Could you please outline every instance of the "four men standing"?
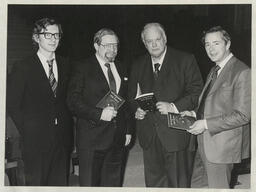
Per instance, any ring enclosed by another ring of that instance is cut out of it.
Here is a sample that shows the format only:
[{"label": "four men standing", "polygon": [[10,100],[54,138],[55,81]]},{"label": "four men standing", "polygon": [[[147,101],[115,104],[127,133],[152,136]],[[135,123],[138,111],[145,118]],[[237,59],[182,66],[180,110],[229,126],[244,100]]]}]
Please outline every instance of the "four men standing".
[{"label": "four men standing", "polygon": [[[69,160],[73,142],[72,118],[66,104],[66,100],[70,110],[77,119],[77,140],[79,164],[79,180],[81,186],[122,186],[122,169],[125,153],[125,147],[131,142],[131,119],[130,110],[135,117],[139,142],[143,149],[145,180],[147,187],[191,187],[191,179],[196,148],[196,135],[198,135],[198,147],[197,154],[202,160],[206,173],[209,188],[229,188],[230,177],[233,163],[241,162],[244,126],[250,122],[250,85],[251,81],[250,70],[246,65],[233,56],[230,50],[231,39],[227,32],[219,27],[215,27],[206,32],[203,41],[208,56],[217,66],[209,73],[204,89],[199,69],[194,56],[167,46],[167,38],[163,27],[158,23],[150,23],[145,25],[141,33],[141,37],[148,53],[137,60],[132,67],[128,84],[125,67],[115,59],[118,51],[119,41],[115,32],[110,29],[104,28],[98,31],[94,37],[94,46],[96,53],[90,58],[76,64],[69,83],[69,66],[67,60],[55,55],[62,33],[61,26],[52,19],[45,18],[36,22],[33,33],[33,40],[38,46],[38,52],[33,56],[15,65],[8,80],[7,93],[7,111],[13,119],[22,137],[22,149],[25,168],[26,185],[66,185],[69,172]],[[168,112],[177,113],[193,116],[198,119],[187,132],[168,127],[166,116]],[[153,92],[157,100],[156,111],[151,112],[142,110],[134,99],[136,95]],[[124,98],[126,102],[118,109],[112,106],[107,106],[102,109],[96,106],[100,100],[111,91]],[[200,187],[193,182],[197,172],[195,166],[192,181],[192,187]]]}]

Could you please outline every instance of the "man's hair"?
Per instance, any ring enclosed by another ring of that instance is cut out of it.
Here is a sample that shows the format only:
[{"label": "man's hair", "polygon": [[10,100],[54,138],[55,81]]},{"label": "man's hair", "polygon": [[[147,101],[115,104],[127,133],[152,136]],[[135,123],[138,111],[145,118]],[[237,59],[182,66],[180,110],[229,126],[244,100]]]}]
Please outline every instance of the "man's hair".
[{"label": "man's hair", "polygon": [[32,37],[33,43],[37,45],[37,43],[34,39],[34,36],[40,33],[48,27],[46,26],[53,25],[57,25],[59,30],[59,32],[62,36],[63,32],[62,29],[61,24],[56,21],[56,20],[48,18],[43,18],[39,20],[37,20],[34,24],[34,25],[32,33]]},{"label": "man's hair", "polygon": [[209,29],[205,31],[203,31],[203,35],[201,41],[203,44],[204,46],[205,44],[205,38],[207,34],[215,32],[220,32],[223,36],[223,40],[225,41],[226,45],[229,40],[231,43],[231,38],[227,31],[225,30],[220,26],[215,26],[213,27],[212,27]]},{"label": "man's hair", "polygon": [[99,45],[100,45],[102,41],[102,37],[106,35],[114,35],[116,37],[117,41],[118,44],[119,42],[119,41],[118,37],[114,31],[108,28],[103,28],[101,29],[97,32],[96,32],[94,36],[94,40],[93,41]]},{"label": "man's hair", "polygon": [[163,37],[166,42],[167,42],[167,39],[164,28],[160,23],[147,23],[144,27],[141,33],[141,38],[144,44],[145,44],[145,38],[144,40],[145,32],[148,28],[154,27],[157,28],[160,32],[162,37]]}]

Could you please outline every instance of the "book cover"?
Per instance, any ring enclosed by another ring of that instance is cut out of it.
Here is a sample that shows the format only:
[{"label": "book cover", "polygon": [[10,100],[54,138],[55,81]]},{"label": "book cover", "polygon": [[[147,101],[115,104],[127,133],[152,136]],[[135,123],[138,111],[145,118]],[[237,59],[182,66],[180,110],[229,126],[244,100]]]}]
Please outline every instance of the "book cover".
[{"label": "book cover", "polygon": [[167,114],[168,122],[168,127],[173,128],[179,129],[181,130],[185,130],[189,129],[189,125],[190,127],[196,120],[196,118],[189,116],[182,116],[179,114],[173,113],[169,113]]},{"label": "book cover", "polygon": [[99,108],[103,109],[108,106],[113,106],[115,110],[117,110],[122,106],[125,101],[121,96],[112,91],[110,91],[97,103],[96,107]]},{"label": "book cover", "polygon": [[156,111],[156,105],[157,101],[155,96],[154,93],[145,93],[147,94],[143,94],[136,97],[135,99],[142,110],[143,109],[145,111],[149,111],[151,112]]}]

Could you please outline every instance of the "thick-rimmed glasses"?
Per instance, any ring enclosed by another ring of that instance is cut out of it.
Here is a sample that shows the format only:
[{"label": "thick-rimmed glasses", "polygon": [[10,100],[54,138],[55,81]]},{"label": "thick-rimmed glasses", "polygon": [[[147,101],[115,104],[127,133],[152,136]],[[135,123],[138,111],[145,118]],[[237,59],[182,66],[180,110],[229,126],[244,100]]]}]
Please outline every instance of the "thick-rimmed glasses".
[{"label": "thick-rimmed glasses", "polygon": [[118,43],[111,43],[107,44],[99,44],[102,46],[106,49],[113,49],[111,48],[116,49],[118,48]]},{"label": "thick-rimmed glasses", "polygon": [[51,39],[53,37],[58,40],[59,39],[61,38],[61,33],[53,33],[46,32],[42,33],[37,33],[40,34],[44,35],[44,38],[47,39]]}]

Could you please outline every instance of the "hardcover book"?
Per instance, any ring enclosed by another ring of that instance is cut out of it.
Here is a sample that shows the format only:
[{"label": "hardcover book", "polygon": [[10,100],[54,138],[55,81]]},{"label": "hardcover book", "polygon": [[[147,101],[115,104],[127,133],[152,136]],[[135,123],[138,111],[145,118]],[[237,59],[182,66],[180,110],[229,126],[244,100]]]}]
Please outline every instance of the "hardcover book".
[{"label": "hardcover book", "polygon": [[115,110],[117,110],[122,106],[125,101],[121,96],[112,91],[110,91],[97,103],[96,107],[99,108],[103,109],[108,106],[113,106]]},{"label": "hardcover book", "polygon": [[179,114],[173,113],[169,113],[167,114],[168,122],[168,127],[173,128],[179,129],[181,130],[185,130],[189,129],[189,128],[196,120],[196,118],[189,116],[182,116]]},{"label": "hardcover book", "polygon": [[149,111],[151,112],[156,111],[156,105],[157,101],[155,96],[154,93],[145,93],[147,94],[143,94],[136,97],[135,99],[142,110],[143,109],[145,111]]}]

